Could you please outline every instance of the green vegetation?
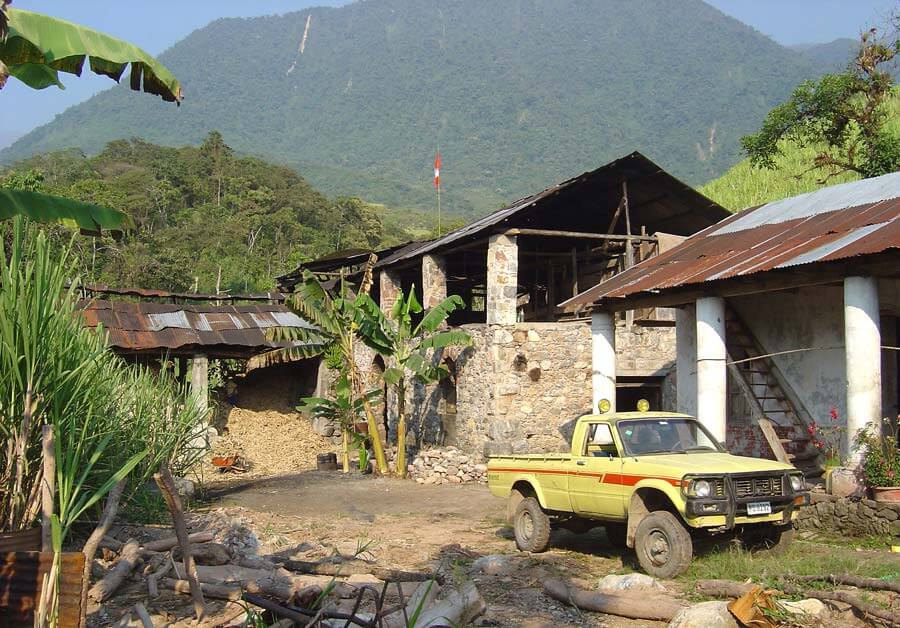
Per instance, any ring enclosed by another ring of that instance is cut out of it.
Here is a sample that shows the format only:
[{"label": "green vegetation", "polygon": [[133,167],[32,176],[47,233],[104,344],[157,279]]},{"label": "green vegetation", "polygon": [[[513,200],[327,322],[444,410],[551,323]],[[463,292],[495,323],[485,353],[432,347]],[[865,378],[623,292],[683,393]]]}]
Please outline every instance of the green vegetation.
[{"label": "green vegetation", "polygon": [[[388,317],[368,294],[362,293],[357,298],[357,306],[364,316],[359,326],[361,340],[392,364],[382,374],[384,382],[395,389],[397,404],[397,472],[400,477],[407,477],[406,455],[407,429],[406,415],[407,377],[424,384],[436,383],[449,375],[448,369],[439,364],[433,363],[434,352],[453,346],[468,346],[472,342],[470,336],[463,330],[444,330],[446,321],[452,312],[465,307],[463,300],[457,295],[449,296],[426,312],[417,300],[414,285],[405,296],[401,289]],[[424,429],[424,420],[419,420],[415,447],[421,448]],[[413,317],[421,318],[414,324]]]},{"label": "green vegetation", "polygon": [[[749,159],[745,159],[720,177],[700,187],[700,192],[729,209],[735,211],[823,188],[821,172],[811,171],[810,166],[819,150],[818,146],[800,146],[795,142],[782,139],[779,143],[779,153],[773,157],[775,169],[754,167]],[[886,104],[886,131],[895,135],[900,135],[900,90],[895,89],[893,96]],[[858,179],[859,175],[852,172],[847,172],[828,178],[827,186]]]},{"label": "green vegetation", "polygon": [[[554,0],[535,2],[523,0],[369,0],[335,8],[317,8],[280,16],[218,20],[196,31],[159,57],[184,83],[186,98],[180,109],[118,87],[98,95],[24,137],[1,155],[5,162],[52,150],[77,147],[93,155],[114,139],[139,135],[148,141],[175,146],[201,142],[211,128],[220,128],[236,151],[298,167],[316,187],[331,195],[352,195],[398,207],[430,211],[435,205],[430,166],[438,145],[444,158],[443,199],[447,214],[470,217],[638,149],[691,184],[718,176],[739,159],[739,137],[757,129],[766,113],[803,80],[833,69],[802,53],[784,47],[699,0],[642,2]],[[176,259],[168,267],[182,275],[187,260]],[[310,31],[302,53],[297,50],[310,15]]]},{"label": "green vegetation", "polygon": [[[398,225],[402,216],[350,196],[328,200],[293,170],[252,158],[237,158],[218,132],[211,132],[200,147],[165,148],[137,140],[111,142],[98,156],[87,158],[76,150],[53,153],[28,159],[0,177],[0,187],[44,192],[124,211],[132,218],[137,228],[120,239],[77,239],[73,245],[86,282],[184,291],[215,292],[217,287],[226,292],[264,291],[274,288],[274,277],[293,268],[299,263],[342,248],[379,246],[405,241],[410,235]],[[55,230],[57,241],[68,240],[62,228]]]}]

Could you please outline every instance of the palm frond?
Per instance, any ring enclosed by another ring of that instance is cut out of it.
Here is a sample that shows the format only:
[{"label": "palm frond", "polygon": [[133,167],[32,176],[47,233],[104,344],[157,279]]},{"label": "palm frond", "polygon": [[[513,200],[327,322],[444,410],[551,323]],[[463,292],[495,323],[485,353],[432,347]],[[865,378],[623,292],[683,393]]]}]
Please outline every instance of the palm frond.
[{"label": "palm frond", "polygon": [[440,349],[451,346],[471,346],[472,340],[471,336],[466,332],[462,330],[449,330],[432,335],[423,339],[418,346],[419,349]]},{"label": "palm frond", "polygon": [[428,311],[413,332],[414,336],[424,332],[434,332],[444,323],[451,313],[459,309],[465,308],[465,303],[462,298],[457,295],[451,295],[445,299],[439,304]]}]

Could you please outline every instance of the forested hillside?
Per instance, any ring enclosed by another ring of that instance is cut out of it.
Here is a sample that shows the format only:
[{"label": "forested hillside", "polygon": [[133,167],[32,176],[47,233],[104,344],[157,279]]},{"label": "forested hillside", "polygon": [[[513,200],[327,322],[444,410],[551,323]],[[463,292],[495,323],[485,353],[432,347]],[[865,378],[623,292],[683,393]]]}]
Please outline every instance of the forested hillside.
[{"label": "forested hillside", "polygon": [[[293,170],[253,158],[236,158],[219,133],[213,131],[199,147],[165,148],[137,140],[111,142],[101,153],[88,159],[78,151],[55,152],[26,160],[0,176],[0,185],[43,191],[120,209],[132,215],[137,228],[118,242],[109,237],[75,239],[86,281],[122,287],[141,287],[185,291],[214,292],[218,284],[222,291],[240,292],[273,290],[275,276],[303,261],[344,248],[381,246],[405,241],[410,236],[384,207],[368,204],[357,198],[340,197],[330,201]],[[65,229],[57,228],[57,238],[66,241]]]},{"label": "forested hillside", "polygon": [[[837,176],[827,177],[827,181],[823,181],[828,173],[822,169],[810,170],[810,165],[818,151],[816,146],[801,147],[789,142],[783,142],[779,145],[783,154],[775,158],[776,169],[757,168],[752,166],[749,159],[741,161],[722,176],[700,187],[699,191],[728,209],[735,211],[815,190],[826,185],[832,185],[858,179],[859,175],[852,172],[846,172]],[[892,100],[888,101],[887,130],[900,136],[900,88],[896,88]]]},{"label": "forested hillside", "polygon": [[257,155],[296,167],[327,194],[351,194],[397,207],[432,208],[431,161],[438,146],[443,157],[445,211],[470,217],[637,149],[695,185],[720,174],[739,159],[739,137],[756,129],[771,107],[782,100],[799,81],[826,70],[810,56],[787,49],[701,1],[695,0],[368,0],[337,8],[318,8],[281,16],[218,20],[195,32],[159,57],[183,82],[186,98],[180,109],[119,87],[106,91],[22,138],[0,156],[6,162],[50,150],[77,146],[92,155],[111,140],[136,136],[171,147],[200,142],[211,128],[219,128],[239,153]]}]

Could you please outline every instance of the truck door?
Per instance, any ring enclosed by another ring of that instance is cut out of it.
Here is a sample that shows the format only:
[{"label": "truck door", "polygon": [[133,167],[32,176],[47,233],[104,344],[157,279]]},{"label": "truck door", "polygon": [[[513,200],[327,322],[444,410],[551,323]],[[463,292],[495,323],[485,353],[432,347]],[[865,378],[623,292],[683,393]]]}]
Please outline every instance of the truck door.
[{"label": "truck door", "polygon": [[584,442],[580,444],[580,449],[573,448],[573,458],[574,466],[569,477],[569,490],[574,512],[581,515],[617,519],[625,519],[625,488],[621,483],[622,459],[612,435],[610,424],[605,422],[590,423],[585,431]]}]

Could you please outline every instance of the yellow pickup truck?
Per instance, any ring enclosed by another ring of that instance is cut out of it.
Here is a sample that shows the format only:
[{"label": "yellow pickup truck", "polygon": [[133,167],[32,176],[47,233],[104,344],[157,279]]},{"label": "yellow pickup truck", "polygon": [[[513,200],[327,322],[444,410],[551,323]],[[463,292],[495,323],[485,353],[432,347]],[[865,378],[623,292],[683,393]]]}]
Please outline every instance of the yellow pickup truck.
[{"label": "yellow pickup truck", "polygon": [[513,525],[518,549],[535,553],[547,549],[552,526],[580,532],[602,524],[611,543],[633,548],[643,569],[654,577],[671,578],[686,570],[692,561],[694,541],[704,535],[732,533],[749,545],[779,551],[791,543],[796,508],[810,502],[802,473],[792,466],[775,461],[730,455],[695,418],[681,414],[648,411],[643,400],[639,412],[603,413],[609,403],[600,402],[601,414],[581,416],[574,431],[571,454],[493,455],[488,462],[488,486],[494,495],[508,499],[508,516]]}]

